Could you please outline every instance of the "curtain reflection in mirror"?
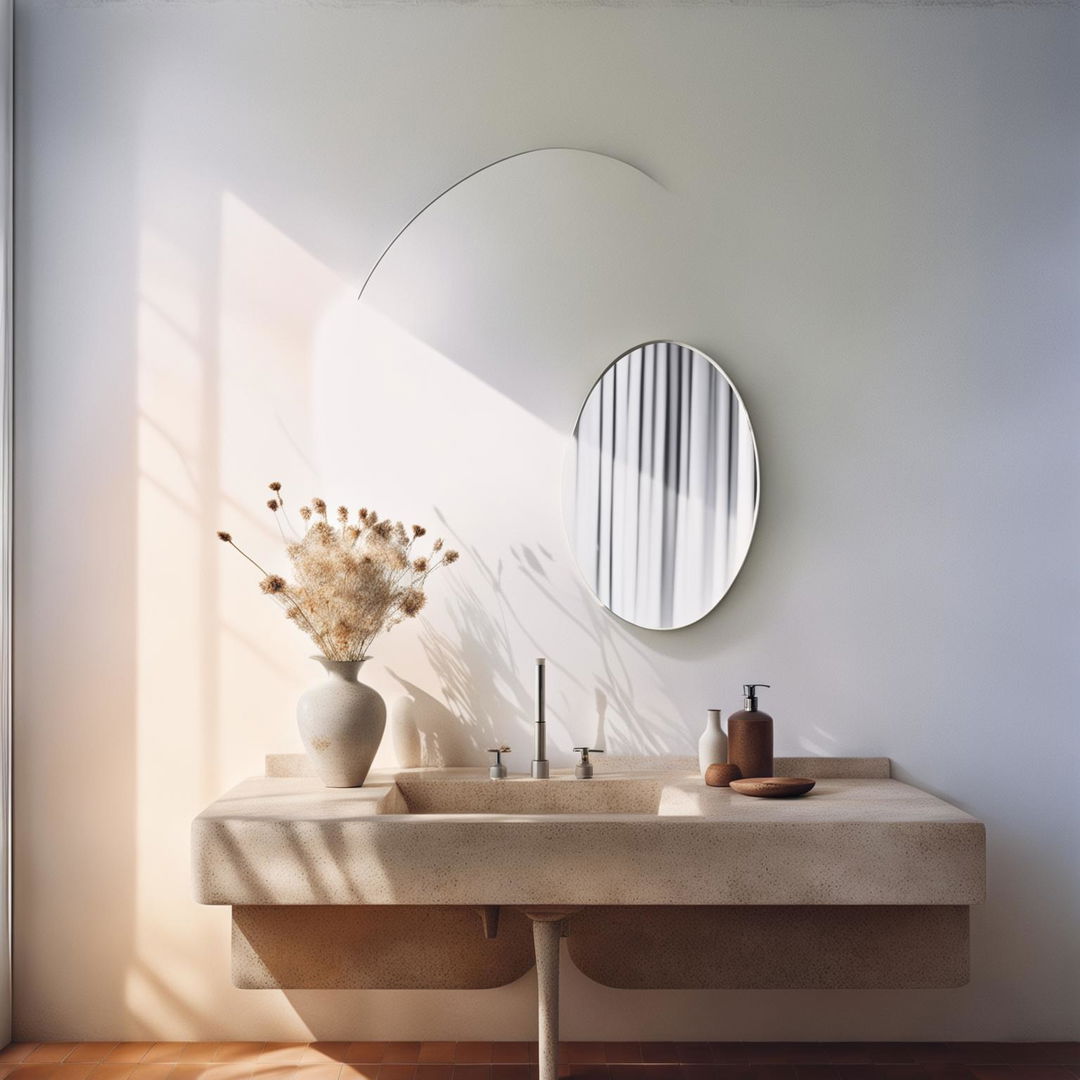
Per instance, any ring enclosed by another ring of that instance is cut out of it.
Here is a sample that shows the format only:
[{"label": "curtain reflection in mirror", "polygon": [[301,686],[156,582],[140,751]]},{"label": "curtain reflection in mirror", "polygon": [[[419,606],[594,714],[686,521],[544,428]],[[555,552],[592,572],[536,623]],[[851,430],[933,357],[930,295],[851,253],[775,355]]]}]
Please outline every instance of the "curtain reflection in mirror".
[{"label": "curtain reflection in mirror", "polygon": [[706,356],[684,345],[661,341],[641,346],[617,360],[598,381],[584,406],[577,427],[571,538],[581,570],[601,603],[626,620],[645,627],[668,628],[686,625],[704,616],[727,590],[743,562],[753,532],[757,502],[757,459],[747,411],[722,371]]}]

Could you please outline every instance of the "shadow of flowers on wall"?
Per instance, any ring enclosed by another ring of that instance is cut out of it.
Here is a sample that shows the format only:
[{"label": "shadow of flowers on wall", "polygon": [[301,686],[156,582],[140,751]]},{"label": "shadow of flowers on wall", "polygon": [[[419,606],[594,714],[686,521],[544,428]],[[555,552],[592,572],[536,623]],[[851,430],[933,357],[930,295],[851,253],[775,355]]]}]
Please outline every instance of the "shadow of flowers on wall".
[{"label": "shadow of flowers on wall", "polygon": [[[582,743],[621,754],[687,753],[685,730],[672,708],[661,707],[668,695],[655,693],[660,679],[644,644],[634,639],[635,632],[598,605],[572,571],[542,545],[510,545],[507,556],[489,560],[438,514],[444,528],[463,552],[466,571],[447,584],[448,597],[439,620],[424,619],[419,641],[440,688],[437,697],[391,669],[390,673],[412,700],[405,712],[419,733],[420,763],[426,766],[480,765],[487,761],[486,748],[505,741],[517,749],[514,771],[523,771],[531,755],[531,729],[534,705],[532,665],[536,657],[548,657],[549,753],[553,761],[570,764],[570,746]],[[537,613],[528,625],[519,615],[520,609]]]}]

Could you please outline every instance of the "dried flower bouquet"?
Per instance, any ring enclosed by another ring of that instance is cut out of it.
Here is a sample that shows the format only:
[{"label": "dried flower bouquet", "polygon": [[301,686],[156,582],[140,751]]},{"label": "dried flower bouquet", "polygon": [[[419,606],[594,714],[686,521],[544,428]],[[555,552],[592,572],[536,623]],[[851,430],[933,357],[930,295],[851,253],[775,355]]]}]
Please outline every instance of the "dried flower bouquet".
[{"label": "dried flower bouquet", "polygon": [[416,617],[426,602],[424,586],[431,573],[458,560],[458,552],[444,549],[443,539],[435,539],[426,555],[418,552],[415,545],[426,535],[425,527],[382,519],[375,511],[361,508],[352,523],[346,506],[337,507],[335,525],[328,520],[326,501],[317,498],[298,509],[304,532],[296,530],[286,515],[281,483],[269,484],[273,496],[266,504],[274,514],[293,570],[294,583],[267,571],[235,544],[231,534],[220,530],[217,537],[237,550],[263,574],[259,587],[282,607],[287,617],[312,639],[324,658],[334,661],[363,661],[375,637],[407,618]]}]

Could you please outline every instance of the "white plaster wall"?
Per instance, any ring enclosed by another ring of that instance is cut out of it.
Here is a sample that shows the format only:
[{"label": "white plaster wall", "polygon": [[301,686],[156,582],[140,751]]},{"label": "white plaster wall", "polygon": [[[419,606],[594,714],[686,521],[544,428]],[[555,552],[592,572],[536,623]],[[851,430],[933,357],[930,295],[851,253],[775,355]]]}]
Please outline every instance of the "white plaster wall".
[{"label": "white plaster wall", "polygon": [[[1080,619],[1077,319],[1080,54],[1075,7],[500,6],[440,4],[30,3],[18,4],[15,1029],[20,1038],[527,1038],[535,1021],[532,977],[498,991],[460,993],[240,992],[228,984],[228,910],[196,907],[187,887],[187,824],[204,803],[259,766],[264,752],[297,749],[292,703],[314,674],[303,646],[212,534],[226,526],[268,559],[275,549],[262,506],[265,481],[441,526],[467,558],[433,588],[426,620],[380,641],[370,678],[388,695],[410,686],[450,755],[468,761],[498,733],[526,760],[531,659],[549,655],[555,748],[603,730],[611,748],[691,753],[707,707],[736,708],[743,680],[769,681],[780,753],[888,754],[904,776],[985,819],[990,833],[990,900],[973,918],[973,983],[963,990],[920,993],[613,992],[565,971],[565,1038],[1076,1039],[1079,806],[1074,789]],[[633,632],[595,609],[570,568],[558,518],[561,443],[594,376],[618,350],[655,335],[691,341],[725,364],[752,412],[765,476],[758,536],[738,584],[712,616],[685,632]],[[362,311],[346,300],[397,227],[438,190],[481,163],[526,147],[585,146],[636,162],[664,183],[659,195],[619,175],[570,168],[512,174],[547,206],[532,219],[502,179],[449,207],[388,261]],[[650,254],[648,273],[609,257],[622,243]],[[645,208],[623,226],[622,206]]]}]

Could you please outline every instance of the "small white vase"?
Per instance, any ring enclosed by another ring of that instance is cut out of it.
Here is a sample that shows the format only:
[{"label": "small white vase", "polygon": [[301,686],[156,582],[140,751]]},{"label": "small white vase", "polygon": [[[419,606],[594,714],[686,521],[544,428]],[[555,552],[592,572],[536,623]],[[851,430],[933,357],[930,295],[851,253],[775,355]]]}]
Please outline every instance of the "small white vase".
[{"label": "small white vase", "polygon": [[318,775],[327,787],[362,787],[382,739],[386,721],[386,706],[381,696],[372,688],[359,682],[357,676],[364,661],[333,661],[317,655],[329,678],[305,692],[299,699],[297,708],[298,724],[304,747]]},{"label": "small white vase", "polygon": [[398,763],[403,768],[414,768],[422,765],[422,750],[420,733],[415,717],[416,702],[411,696],[401,695],[391,702],[389,713],[389,725],[392,743]]},{"label": "small white vase", "polygon": [[710,764],[727,763],[727,737],[721,726],[721,711],[717,709],[710,709],[707,713],[707,719],[705,729],[699,740],[698,747],[699,768],[703,777]]}]

